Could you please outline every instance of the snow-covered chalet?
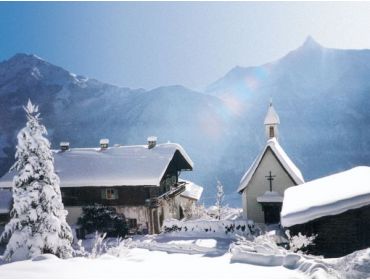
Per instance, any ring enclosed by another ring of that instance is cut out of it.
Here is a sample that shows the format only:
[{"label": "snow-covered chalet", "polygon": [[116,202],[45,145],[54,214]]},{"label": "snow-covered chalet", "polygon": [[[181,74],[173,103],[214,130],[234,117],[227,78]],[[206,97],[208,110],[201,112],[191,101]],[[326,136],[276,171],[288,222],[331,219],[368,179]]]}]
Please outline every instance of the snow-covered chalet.
[{"label": "snow-covered chalet", "polygon": [[280,120],[271,101],[264,121],[265,131],[267,142],[261,153],[260,153],[241,179],[238,191],[242,196],[243,214],[246,218],[250,219],[257,223],[274,224],[280,222],[280,214],[284,197],[284,191],[288,188],[300,184],[304,182],[303,176],[298,168],[288,156],[278,142],[278,127]]},{"label": "snow-covered chalet", "polygon": [[310,236],[317,235],[314,241],[314,245],[308,248],[310,254],[324,255],[326,257],[337,257],[346,255],[354,251],[370,247],[370,167],[361,166],[342,172],[311,181],[301,185],[292,187],[286,190],[281,215],[281,225],[290,230],[293,235],[300,233]]},{"label": "snow-covered chalet", "polygon": [[[139,145],[131,146],[117,145],[109,147],[109,139],[101,139],[99,148],[70,148],[68,142],[61,142],[60,150],[54,151],[54,162],[56,172],[60,178],[60,183],[63,203],[68,211],[67,222],[73,226],[82,212],[82,207],[86,205],[92,205],[96,203],[115,207],[118,213],[124,214],[127,220],[131,231],[147,233],[158,233],[161,229],[163,221],[168,218],[174,218],[181,219],[200,197],[203,189],[192,182],[179,179],[180,173],[184,171],[191,171],[193,167],[193,162],[185,151],[180,145],[175,143],[157,144],[157,137],[149,137],[147,145]],[[4,222],[8,218],[12,203],[11,189],[14,172],[9,172],[0,179],[0,218]]]}]

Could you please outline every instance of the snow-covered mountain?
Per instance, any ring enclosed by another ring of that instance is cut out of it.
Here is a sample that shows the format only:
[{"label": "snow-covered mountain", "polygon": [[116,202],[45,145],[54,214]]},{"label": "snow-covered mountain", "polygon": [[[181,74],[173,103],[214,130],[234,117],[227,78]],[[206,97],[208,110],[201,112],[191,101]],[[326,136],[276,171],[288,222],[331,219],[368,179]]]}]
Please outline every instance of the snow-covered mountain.
[{"label": "snow-covered mountain", "polygon": [[[370,159],[370,55],[370,50],[347,50],[331,49],[323,47],[309,36],[302,45],[277,61],[257,67],[237,67],[233,69],[222,78],[207,87],[207,93],[225,100],[232,100],[241,117],[239,127],[247,126],[253,133],[252,138],[247,138],[245,129],[240,129],[240,135],[235,143],[228,152],[236,162],[248,161],[249,157],[239,152],[252,142],[258,141],[260,147],[264,140],[261,122],[266,111],[266,104],[272,99],[281,121],[280,130],[280,142],[284,148],[301,170],[306,180],[319,177],[358,165],[370,165]],[[258,155],[254,150],[253,154]]]},{"label": "snow-covered mountain", "polygon": [[193,179],[202,184],[209,182],[216,183],[216,176],[221,155],[225,147],[221,145],[222,141],[228,137],[228,125],[233,122],[233,116],[222,102],[216,97],[192,91],[181,86],[162,87],[150,91],[122,88],[103,83],[93,79],[75,75],[61,68],[51,64],[33,55],[18,54],[0,64],[0,151],[0,174],[6,173],[14,158],[14,147],[16,143],[16,134],[25,123],[25,117],[22,107],[30,97],[34,103],[39,105],[53,147],[57,149],[60,141],[69,141],[72,147],[85,147],[98,146],[100,138],[109,138],[111,144],[145,144],[148,136],[157,135],[159,142],[178,142],[185,148],[195,163],[195,171],[182,174],[182,177]]},{"label": "snow-covered mountain", "polygon": [[178,142],[183,146],[195,162],[195,171],[181,175],[205,186],[204,198],[207,204],[215,201],[216,177],[223,182],[229,204],[240,205],[240,198],[235,192],[241,177],[265,144],[263,122],[270,96],[280,117],[280,143],[300,169],[307,180],[359,165],[370,165],[370,127],[368,123],[370,119],[370,78],[370,50],[342,50],[323,48],[309,36],[302,46],[276,61],[257,67],[236,67],[219,80],[208,86],[204,94],[179,86],[162,87],[150,91],[113,86],[96,80],[72,74],[33,55],[18,54],[0,64],[0,174],[6,172],[13,160],[17,131],[26,123],[22,107],[29,98],[39,105],[54,148],[58,147],[59,141],[69,141],[72,147],[97,146],[100,138],[110,138],[110,143],[131,144],[144,144],[148,135],[157,135],[159,142]]}]

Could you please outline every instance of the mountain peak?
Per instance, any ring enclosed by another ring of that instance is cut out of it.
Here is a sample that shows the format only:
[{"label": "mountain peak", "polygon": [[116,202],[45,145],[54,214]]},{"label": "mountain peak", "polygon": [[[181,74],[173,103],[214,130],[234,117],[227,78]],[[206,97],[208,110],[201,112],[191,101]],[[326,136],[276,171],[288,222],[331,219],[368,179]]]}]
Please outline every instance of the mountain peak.
[{"label": "mountain peak", "polygon": [[28,61],[31,62],[40,61],[44,61],[44,60],[36,55],[32,54],[21,53],[17,53],[8,60],[11,61],[20,61],[24,62]]},{"label": "mountain peak", "polygon": [[0,62],[0,81],[5,80],[11,79],[15,77],[20,77],[24,81],[32,82],[43,80],[50,84],[63,85],[67,83],[74,83],[84,81],[87,79],[75,75],[60,67],[52,64],[33,54],[17,53],[9,59],[2,62]]},{"label": "mountain peak", "polygon": [[311,49],[322,48],[322,47],[310,34],[305,40],[301,48],[307,49]]}]

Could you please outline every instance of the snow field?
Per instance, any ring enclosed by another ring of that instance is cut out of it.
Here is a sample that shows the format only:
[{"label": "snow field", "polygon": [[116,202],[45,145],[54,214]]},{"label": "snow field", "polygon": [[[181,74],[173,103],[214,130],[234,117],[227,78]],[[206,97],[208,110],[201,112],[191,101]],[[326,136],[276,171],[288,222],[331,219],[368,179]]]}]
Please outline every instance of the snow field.
[{"label": "snow field", "polygon": [[0,272],[1,278],[84,278],[107,278],[146,279],[233,279],[257,278],[299,278],[300,274],[298,272],[281,267],[267,267],[236,263],[230,263],[230,254],[227,253],[221,256],[211,257],[206,257],[201,254],[196,254],[192,255],[180,253],[172,254],[159,251],[149,251],[145,249],[136,248],[131,250],[127,256],[119,258],[109,255],[103,255],[97,259],[81,258],[74,258],[65,260],[51,257],[36,261],[29,260],[20,262],[16,262],[0,266]]}]

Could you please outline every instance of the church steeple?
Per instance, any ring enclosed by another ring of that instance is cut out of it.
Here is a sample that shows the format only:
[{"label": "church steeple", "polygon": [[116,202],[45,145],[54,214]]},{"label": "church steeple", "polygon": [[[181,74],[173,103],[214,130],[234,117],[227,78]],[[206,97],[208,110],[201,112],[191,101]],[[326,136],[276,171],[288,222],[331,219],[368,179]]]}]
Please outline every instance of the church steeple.
[{"label": "church steeple", "polygon": [[270,100],[270,104],[264,122],[265,127],[265,131],[267,139],[276,138],[278,138],[278,125],[280,124],[280,120],[278,115],[275,110],[272,104],[272,100]]}]

